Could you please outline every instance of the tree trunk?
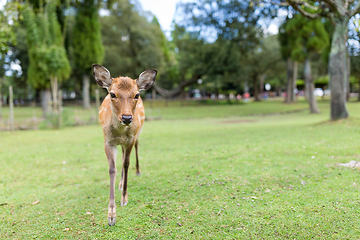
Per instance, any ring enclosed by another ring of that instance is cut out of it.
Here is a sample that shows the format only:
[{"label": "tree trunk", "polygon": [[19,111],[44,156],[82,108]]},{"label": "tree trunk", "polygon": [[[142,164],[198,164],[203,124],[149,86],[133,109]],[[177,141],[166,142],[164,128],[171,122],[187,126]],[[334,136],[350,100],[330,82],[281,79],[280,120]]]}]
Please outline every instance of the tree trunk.
[{"label": "tree trunk", "polygon": [[0,91],[0,121],[2,117],[2,95]]},{"label": "tree trunk", "polygon": [[350,78],[351,68],[350,55],[348,54],[346,54],[347,58],[346,59],[346,67],[347,71],[346,78],[346,101],[348,102],[350,98]]},{"label": "tree trunk", "polygon": [[52,92],[52,106],[54,119],[56,122],[54,127],[56,128],[60,128],[59,112],[60,108],[58,102],[58,81],[56,76],[51,76],[50,79],[51,86]]},{"label": "tree trunk", "polygon": [[360,79],[359,77],[359,82],[358,95],[358,101],[360,101]]},{"label": "tree trunk", "polygon": [[48,105],[49,107],[49,102],[51,98],[51,94],[50,89],[44,89],[46,90],[41,90],[40,94],[41,98],[41,104],[43,115],[43,117],[46,117],[48,114],[49,110]]},{"label": "tree trunk", "polygon": [[348,30],[347,25],[348,21],[337,19],[335,26],[331,48],[329,63],[330,84],[331,96],[330,102],[331,104],[331,120],[335,120],[347,118],[349,115],[346,106],[346,77],[347,73],[346,64],[346,52],[345,43],[347,38]]},{"label": "tree trunk", "polygon": [[62,109],[63,103],[63,94],[62,90],[59,90],[58,99],[58,127],[59,129],[62,125],[62,113],[63,107]]},{"label": "tree trunk", "polygon": [[0,78],[0,121],[2,117],[2,112],[3,98],[3,83],[2,85],[3,80],[4,79]]},{"label": "tree trunk", "polygon": [[14,131],[14,107],[13,92],[13,88],[10,84],[9,89],[9,114],[10,126],[10,130],[13,131]]},{"label": "tree trunk", "polygon": [[58,96],[57,97],[58,93],[58,84],[57,77],[52,77],[54,76],[50,77],[51,88],[52,92],[52,109],[54,114],[57,114],[58,112],[58,108],[57,104]]},{"label": "tree trunk", "polygon": [[264,81],[265,75],[263,74],[261,74],[259,78],[259,82],[260,88],[259,86],[260,94],[260,98],[264,98]]},{"label": "tree trunk", "polygon": [[304,75],[306,88],[310,110],[310,113],[318,113],[320,112],[318,107],[316,97],[314,94],[314,83],[312,78],[311,69],[311,65],[309,57],[307,57],[305,61],[304,71]]},{"label": "tree trunk", "polygon": [[299,62],[295,61],[293,63],[293,76],[292,81],[291,98],[291,102],[296,102],[297,99],[296,96],[295,90],[297,86],[297,82],[298,68],[298,63]]},{"label": "tree trunk", "polygon": [[259,94],[258,83],[257,85],[258,81],[258,77],[257,74],[254,74],[252,79],[253,83],[253,88],[254,92],[253,93],[254,97],[254,101],[260,101]]},{"label": "tree trunk", "polygon": [[86,109],[90,108],[90,79],[88,74],[84,74],[83,77],[82,95],[83,99],[83,108]]},{"label": "tree trunk", "polygon": [[287,70],[287,87],[285,101],[286,103],[290,103],[291,102],[291,98],[293,85],[293,80],[294,72],[293,74],[294,69],[293,68],[294,66],[293,62],[290,57],[287,60],[286,66]]}]

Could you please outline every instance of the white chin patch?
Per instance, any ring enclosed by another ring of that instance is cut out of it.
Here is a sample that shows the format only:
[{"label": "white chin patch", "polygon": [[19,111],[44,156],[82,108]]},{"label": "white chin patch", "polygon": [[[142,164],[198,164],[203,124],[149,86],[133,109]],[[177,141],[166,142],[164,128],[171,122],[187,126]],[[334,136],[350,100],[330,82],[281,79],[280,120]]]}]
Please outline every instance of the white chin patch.
[{"label": "white chin patch", "polygon": [[129,126],[133,123],[132,122],[129,124],[125,124],[125,123],[121,121],[121,125],[128,126]]}]

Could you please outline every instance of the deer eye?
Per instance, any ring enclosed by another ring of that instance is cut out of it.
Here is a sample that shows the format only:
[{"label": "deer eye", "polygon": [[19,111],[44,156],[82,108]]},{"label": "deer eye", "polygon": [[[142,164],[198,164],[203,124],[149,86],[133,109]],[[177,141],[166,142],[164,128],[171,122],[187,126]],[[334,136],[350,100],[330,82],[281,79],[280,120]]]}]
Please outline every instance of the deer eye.
[{"label": "deer eye", "polygon": [[135,99],[139,99],[140,94],[136,94],[135,97]]},{"label": "deer eye", "polygon": [[114,93],[110,93],[111,98],[116,98],[116,95]]}]

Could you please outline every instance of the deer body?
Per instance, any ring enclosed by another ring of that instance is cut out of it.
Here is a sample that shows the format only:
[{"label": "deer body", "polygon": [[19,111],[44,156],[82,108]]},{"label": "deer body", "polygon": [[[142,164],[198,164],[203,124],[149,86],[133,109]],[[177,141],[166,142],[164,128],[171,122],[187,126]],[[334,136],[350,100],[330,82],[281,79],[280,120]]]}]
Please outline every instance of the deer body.
[{"label": "deer body", "polygon": [[140,171],[138,159],[138,138],[141,132],[145,117],[145,113],[143,104],[140,95],[140,90],[146,90],[151,87],[155,80],[157,72],[155,69],[147,70],[140,74],[139,78],[135,80],[128,77],[111,78],[110,73],[105,67],[95,64],[93,66],[93,74],[96,81],[99,85],[107,89],[109,93],[102,103],[99,112],[99,116],[104,135],[104,147],[109,166],[110,184],[110,197],[108,211],[108,222],[110,226],[115,225],[116,221],[115,188],[115,179],[117,171],[116,166],[117,146],[120,145],[122,149],[122,171],[119,189],[122,190],[121,206],[127,205],[127,187],[128,171],[130,160],[130,152],[135,145],[136,157],[136,174],[140,176]]}]

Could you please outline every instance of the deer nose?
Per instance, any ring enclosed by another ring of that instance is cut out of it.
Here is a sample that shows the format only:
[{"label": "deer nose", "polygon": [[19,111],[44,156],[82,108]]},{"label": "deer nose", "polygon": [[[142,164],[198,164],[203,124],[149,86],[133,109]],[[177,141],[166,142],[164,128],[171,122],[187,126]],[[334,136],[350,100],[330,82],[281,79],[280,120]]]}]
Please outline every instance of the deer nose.
[{"label": "deer nose", "polygon": [[122,115],[122,119],[123,123],[128,124],[130,124],[132,121],[132,116],[130,115]]}]

